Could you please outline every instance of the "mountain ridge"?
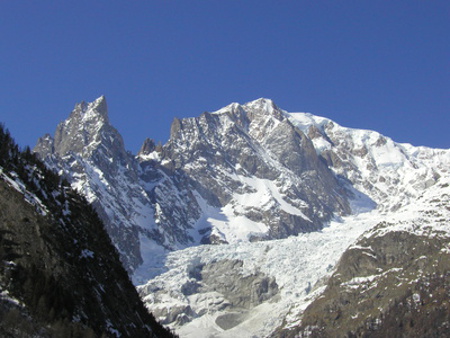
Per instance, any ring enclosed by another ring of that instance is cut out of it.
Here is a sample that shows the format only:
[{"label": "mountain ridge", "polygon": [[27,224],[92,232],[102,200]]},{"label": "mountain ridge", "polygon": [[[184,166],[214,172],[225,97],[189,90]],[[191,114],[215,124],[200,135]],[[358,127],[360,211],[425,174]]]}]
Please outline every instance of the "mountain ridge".
[{"label": "mountain ridge", "polygon": [[[101,97],[90,104],[82,103],[77,105],[67,120],[58,125],[54,140],[48,136],[40,139],[34,150],[47,164],[67,177],[74,187],[85,194],[107,224],[116,223],[109,231],[129,271],[133,271],[143,261],[138,248],[130,243],[138,243],[140,237],[164,248],[174,249],[207,242],[225,242],[250,238],[278,238],[305,231],[317,230],[320,226],[312,224],[329,220],[334,209],[348,214],[349,208],[345,201],[345,192],[335,181],[334,177],[317,157],[308,139],[289,122],[285,115],[272,101],[260,99],[246,105],[231,104],[223,116],[219,112],[202,114],[199,118],[175,120],[171,128],[171,139],[156,152],[154,150],[145,156],[141,152],[135,159],[126,151],[120,134],[108,123],[105,98]],[[255,212],[255,205],[251,205],[245,210],[237,210],[233,205],[231,192],[226,193],[227,185],[236,187],[243,184],[242,195],[254,195],[259,189],[268,196],[268,207],[273,205],[280,209],[282,215],[275,225],[267,228],[268,219],[262,222]],[[334,197],[323,194],[325,202],[321,202],[310,190],[292,182],[299,173],[295,165],[303,162],[305,175],[310,171],[319,170],[320,181],[310,175],[304,179],[317,187],[333,184],[333,190],[342,190]],[[189,161],[202,161],[203,154],[223,166],[222,175],[216,178],[207,169],[202,182],[189,173]],[[284,149],[267,149],[278,140],[263,139],[261,133],[271,130],[273,124],[287,131],[286,143],[291,144],[291,153],[298,157],[292,157],[291,163],[282,161],[287,153]],[[234,218],[234,214],[246,221],[249,229],[238,235],[223,228],[223,218],[219,215],[227,204],[229,211],[225,212],[227,218]],[[130,206],[133,216],[120,208],[117,202],[117,195],[135,196],[140,207]],[[230,127],[237,136],[222,147],[218,130]],[[214,210],[218,218],[211,222],[201,217],[206,213],[203,209]],[[271,116],[263,130],[258,129],[267,107]],[[284,172],[281,182],[275,186],[267,181],[276,178],[280,169]],[[216,147],[223,154],[217,157],[202,146],[202,142],[210,148]],[[118,238],[121,228],[129,227],[127,239]],[[298,195],[314,200],[314,206],[309,207]],[[185,158],[184,150],[193,148],[193,159]],[[248,155],[244,158],[241,150],[233,146],[233,142],[245,148]],[[289,185],[296,191],[292,193],[286,190],[280,194],[280,188]],[[239,163],[229,164],[227,159],[238,158],[239,154],[241,158]],[[96,196],[100,196],[104,199],[112,195],[116,195],[103,204]],[[247,179],[255,174],[259,175],[257,183]],[[196,142],[197,134],[204,141]],[[269,166],[265,164],[266,160],[273,163]],[[168,195],[176,196],[168,201]],[[195,127],[198,133],[191,134]]]},{"label": "mountain ridge", "polygon": [[[148,308],[155,312],[160,319],[185,336],[198,336],[202,327],[209,335],[226,336],[255,332],[263,336],[301,325],[302,312],[323,293],[332,275],[339,266],[338,258],[366,232],[396,215],[403,215],[406,221],[422,227],[425,217],[414,213],[414,207],[427,193],[432,195],[421,213],[441,214],[440,207],[432,203],[444,190],[450,166],[450,150],[400,144],[374,131],[343,127],[329,119],[306,113],[290,113],[281,109],[268,99],[259,99],[245,104],[233,103],[217,111],[191,118],[175,119],[171,126],[170,140],[165,144],[156,146],[153,141],[146,140],[138,154],[132,157],[121,144],[116,154],[127,154],[126,161],[117,161],[114,151],[107,156],[103,148],[112,134],[101,134],[90,152],[79,155],[76,144],[68,155],[61,157],[42,139],[34,149],[48,165],[63,172],[74,187],[89,197],[109,227],[108,231]],[[240,302],[228,292],[228,285],[245,277],[248,283],[240,282],[236,292],[242,296]],[[218,284],[211,274],[215,269],[221,271],[230,266],[229,277]],[[427,237],[440,231],[439,222],[434,222]],[[271,308],[276,308],[278,316],[268,319]],[[83,124],[77,131],[83,135]],[[294,267],[297,261],[301,268]]]}]

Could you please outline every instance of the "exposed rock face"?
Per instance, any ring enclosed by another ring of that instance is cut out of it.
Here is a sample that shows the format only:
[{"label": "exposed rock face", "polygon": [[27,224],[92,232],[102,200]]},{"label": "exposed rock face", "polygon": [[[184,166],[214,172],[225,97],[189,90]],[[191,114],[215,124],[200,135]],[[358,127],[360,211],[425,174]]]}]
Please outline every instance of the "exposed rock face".
[{"label": "exposed rock face", "polygon": [[410,337],[445,336],[450,332],[450,306],[447,295],[450,288],[449,276],[450,256],[442,251],[448,244],[448,240],[438,240],[403,232],[391,232],[379,238],[363,240],[354,247],[345,252],[335,273],[328,283],[328,289],[304,312],[301,326],[297,329],[274,334],[278,337],[308,336],[315,337],[337,337],[352,336],[365,337],[406,336]]},{"label": "exposed rock face", "polygon": [[195,266],[191,272],[191,276],[198,281],[194,282],[190,281],[184,289],[186,295],[193,294],[193,287],[196,288],[195,293],[217,292],[223,295],[228,301],[231,307],[238,308],[249,308],[269,299],[278,293],[278,286],[273,278],[269,278],[260,273],[243,276],[242,271],[243,262],[238,260],[234,261],[230,260],[224,260],[201,266]]},{"label": "exposed rock face", "polygon": [[[213,113],[205,113],[198,117],[174,121],[171,130],[171,138],[164,148],[162,162],[165,166],[188,176],[192,187],[209,205],[226,209],[226,216],[231,213],[267,227],[266,230],[254,231],[254,236],[268,239],[281,238],[302,232],[316,230],[334,214],[345,214],[350,212],[347,193],[334,175],[318,157],[313,145],[306,135],[289,121],[288,115],[275,106],[271,100],[260,99],[245,105],[233,104]],[[233,237],[214,227],[210,233],[223,241],[230,241]],[[248,205],[243,204],[240,200],[254,198]]]},{"label": "exposed rock face", "polygon": [[141,186],[139,181],[137,164],[134,159],[125,149],[122,137],[115,128],[110,125],[108,117],[106,101],[103,96],[91,103],[82,102],[76,105],[74,110],[66,121],[60,123],[56,129],[54,140],[47,135],[39,140],[34,150],[50,167],[61,172],[63,176],[69,180],[74,188],[84,195],[95,208],[106,225],[109,234],[121,254],[121,258],[128,270],[131,271],[142,262],[140,243],[140,235],[145,234],[158,239],[159,235],[152,218],[153,210],[150,198]]},{"label": "exposed rock face", "polygon": [[148,138],[144,141],[144,142],[139,152],[138,151],[138,156],[145,156],[151,154],[156,148],[156,146],[153,140]]},{"label": "exposed rock face", "polygon": [[[251,274],[244,274],[243,261],[224,259],[206,264],[200,264],[188,267],[188,277],[180,288],[181,294],[177,296],[173,289],[173,296],[179,299],[184,298],[186,302],[171,308],[171,312],[165,307],[151,307],[155,315],[162,323],[171,323],[184,324],[195,318],[208,314],[212,314],[219,311],[226,312],[226,316],[219,316],[218,320],[227,326],[232,325],[225,318],[229,315],[239,313],[244,319],[246,311],[264,302],[272,300],[278,293],[278,285],[273,277],[269,277],[259,271]],[[140,293],[143,298],[151,299],[153,303],[157,304],[168,298],[167,291],[159,287],[158,280],[139,288]],[[205,309],[204,303],[208,304]],[[233,321],[237,321],[236,317]]]},{"label": "exposed rock face", "polygon": [[328,119],[309,114],[295,113],[291,115],[291,121],[308,135],[321,157],[334,172],[338,176],[350,182],[357,191],[368,196],[375,202],[378,209],[383,212],[395,211],[412,202],[419,197],[423,190],[435,184],[439,178],[442,170],[446,170],[449,160],[449,150],[433,149],[422,147],[414,147],[409,144],[399,144],[388,138],[374,131],[345,128]]},{"label": "exposed rock face", "polygon": [[0,319],[0,335],[7,337],[97,337],[101,336],[170,337],[170,333],[159,325],[144,307],[120,262],[118,253],[112,244],[99,218],[91,206],[65,182],[29,152],[19,152],[0,127]]}]

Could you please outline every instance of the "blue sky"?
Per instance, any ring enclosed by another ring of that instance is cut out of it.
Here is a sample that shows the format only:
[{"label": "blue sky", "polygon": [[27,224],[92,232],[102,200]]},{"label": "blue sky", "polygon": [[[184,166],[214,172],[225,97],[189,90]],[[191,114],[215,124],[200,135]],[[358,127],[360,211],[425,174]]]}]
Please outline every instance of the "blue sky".
[{"label": "blue sky", "polygon": [[444,148],[450,148],[450,1],[263,1],[169,1],[0,1],[0,120],[8,127],[19,144],[34,146],[37,138],[45,133],[54,133],[56,125],[67,117],[77,102],[93,100],[102,94],[107,97],[111,122],[123,135],[127,149],[136,153],[145,138],[150,137],[163,142],[167,141],[173,117],[198,117],[202,112],[216,110],[232,102],[244,103],[262,97],[272,98],[278,106],[289,111],[305,111],[328,117],[345,126],[376,130],[400,142]]}]

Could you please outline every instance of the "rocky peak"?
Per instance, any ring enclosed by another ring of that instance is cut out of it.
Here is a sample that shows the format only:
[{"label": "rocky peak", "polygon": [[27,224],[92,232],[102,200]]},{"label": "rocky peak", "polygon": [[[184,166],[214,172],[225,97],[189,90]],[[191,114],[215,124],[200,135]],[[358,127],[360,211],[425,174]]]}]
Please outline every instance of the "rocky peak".
[{"label": "rocky peak", "polygon": [[58,125],[56,129],[54,139],[51,148],[49,143],[51,137],[47,136],[39,140],[34,150],[43,158],[53,153],[59,156],[65,156],[71,153],[80,155],[86,157],[91,157],[99,149],[100,145],[104,145],[104,151],[108,152],[107,156],[111,157],[115,153],[120,153],[120,157],[124,157],[126,152],[124,146],[122,137],[118,132],[109,122],[106,98],[102,96],[90,103],[83,102],[76,104],[68,119]]},{"label": "rocky peak", "polygon": [[234,115],[239,112],[243,111],[243,109],[241,105],[238,103],[234,102],[218,110],[213,112],[212,114],[217,115],[225,114],[228,115]]},{"label": "rocky peak", "polygon": [[233,103],[223,108],[212,113],[212,114],[217,115],[225,115],[229,117],[237,124],[241,126],[248,126],[251,122],[255,123],[259,123],[263,120],[274,118],[277,120],[282,120],[286,118],[286,114],[270,99],[261,98],[242,105],[238,103]]},{"label": "rocky peak", "polygon": [[149,154],[156,150],[156,146],[154,140],[150,139],[151,138],[146,138],[140,150],[139,151],[137,156],[144,156]]},{"label": "rocky peak", "polygon": [[108,117],[108,110],[106,98],[104,95],[102,95],[91,103],[89,106],[89,108],[96,110],[100,115],[107,119]]},{"label": "rocky peak", "polygon": [[172,140],[176,138],[182,127],[181,122],[181,120],[175,117],[171,125],[170,134],[170,139]]},{"label": "rocky peak", "polygon": [[269,112],[269,113],[275,110],[279,110],[279,109],[275,103],[270,99],[264,98],[260,98],[249,102],[243,105],[246,107],[263,111]]},{"label": "rocky peak", "polygon": [[93,101],[88,103],[84,101],[76,104],[70,118],[75,119],[80,119],[84,122],[91,121],[101,120],[106,123],[109,123],[108,111],[107,104],[105,96],[101,96]]},{"label": "rocky peak", "polygon": [[50,154],[54,152],[54,141],[53,137],[49,134],[45,134],[44,136],[39,138],[36,146],[33,151],[39,154]]},{"label": "rocky peak", "polygon": [[[151,215],[151,207],[147,196],[138,182],[135,163],[133,157],[126,151],[122,137],[116,129],[109,123],[106,100],[103,96],[90,103],[82,102],[77,104],[68,118],[57,126],[53,143],[50,136],[46,136],[40,139],[34,150],[41,158],[46,160],[47,165],[62,173],[78,191],[82,191],[107,225],[107,229],[114,243],[122,254],[122,260],[129,271],[142,261],[139,251],[138,226],[138,219],[145,219]],[[139,205],[139,211],[132,210],[131,204]],[[151,227],[151,221],[147,221],[144,226]]]}]

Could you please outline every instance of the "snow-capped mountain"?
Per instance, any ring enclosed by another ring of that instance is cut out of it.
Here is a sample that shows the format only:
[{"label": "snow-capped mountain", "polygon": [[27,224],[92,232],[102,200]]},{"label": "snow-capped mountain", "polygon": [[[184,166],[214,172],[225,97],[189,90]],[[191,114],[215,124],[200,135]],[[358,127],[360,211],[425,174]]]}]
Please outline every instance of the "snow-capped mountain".
[{"label": "snow-capped mountain", "polygon": [[53,139],[49,134],[40,139],[34,150],[51,168],[55,169],[68,179],[72,186],[84,195],[95,208],[107,226],[107,230],[116,246],[119,250],[124,264],[129,270],[142,263],[139,237],[144,233],[157,233],[153,219],[153,208],[149,197],[140,184],[134,157],[125,150],[122,137],[114,127],[109,123],[105,98],[101,97],[91,103],[83,103],[77,104],[67,120],[59,124]]},{"label": "snow-capped mountain", "polygon": [[415,147],[409,144],[398,144],[391,139],[373,131],[345,128],[328,119],[304,113],[292,113],[291,118],[292,123],[306,132],[320,155],[337,176],[346,178],[357,191],[366,195],[376,203],[378,210],[388,212],[409,204],[420,196],[425,189],[434,185],[442,174],[448,170],[449,160],[449,151],[424,147]]},{"label": "snow-capped mountain", "polygon": [[266,98],[243,104],[234,103],[213,113],[205,113],[196,118],[174,119],[170,139],[165,145],[157,146],[150,140],[146,140],[136,158],[125,150],[121,136],[108,122],[104,97],[91,103],[78,104],[68,119],[59,125],[53,139],[48,135],[38,141],[35,151],[52,167],[62,171],[74,187],[87,196],[99,212],[128,269],[149,309],[184,337],[268,336],[276,329],[279,334],[299,333],[301,320],[304,309],[328,288],[327,281],[341,267],[340,256],[361,236],[369,237],[376,225],[392,221],[389,233],[405,222],[421,228],[430,223],[435,211],[444,220],[439,226],[430,225],[429,237],[437,233],[448,239],[448,207],[433,202],[448,190],[450,151],[400,144],[374,131],[345,128],[328,119],[305,113],[288,113]]},{"label": "snow-capped mountain", "polygon": [[202,218],[193,226],[208,236],[203,236],[203,241],[230,243],[240,241],[283,238],[303,232],[317,230],[334,215],[344,215],[350,212],[348,197],[349,193],[334,174],[318,156],[310,139],[290,122],[289,115],[280,110],[271,100],[261,99],[244,105],[232,104],[214,113],[204,113],[199,118],[177,119],[172,124],[170,141],[162,148],[161,163],[186,177],[190,190],[194,192],[197,202],[200,206]]},{"label": "snow-capped mountain", "polygon": [[34,150],[51,167],[60,171],[96,208],[103,220],[129,271],[152,264],[143,261],[150,255],[143,253],[156,248],[177,249],[203,243],[227,243],[265,239],[283,238],[303,232],[318,230],[335,215],[350,214],[349,197],[352,193],[318,156],[309,138],[291,123],[289,116],[269,100],[261,99],[242,106],[235,103],[214,113],[204,113],[200,117],[173,121],[169,143],[158,148],[148,139],[136,158],[125,150],[122,137],[109,122],[105,97],[101,97],[93,102],[78,104],[67,120],[58,125],[53,139],[49,134],[40,139]]},{"label": "snow-capped mountain", "polygon": [[[401,245],[390,239],[389,245],[401,248],[382,248],[377,251],[377,260],[369,271],[359,269],[342,280],[341,284],[353,283],[355,292],[367,289],[376,295],[374,280],[402,268],[410,272],[409,279],[404,279],[405,284],[424,279],[419,270],[401,266],[408,258],[415,242],[439,237],[441,241],[434,243],[439,254],[447,253],[450,234],[448,200],[449,192],[450,151],[398,144],[377,132],[345,128],[327,119],[309,114],[284,112],[292,125],[303,131],[311,141],[318,155],[348,191],[352,214],[336,218],[320,231],[302,234],[287,239],[254,243],[242,242],[226,246],[200,246],[172,253],[165,259],[168,271],[137,288],[144,300],[159,319],[171,324],[182,337],[230,337],[238,335],[244,337],[266,337],[279,327],[273,337],[306,334],[314,331],[316,335],[335,336],[337,331],[323,331],[322,327],[330,327],[330,323],[310,321],[299,327],[305,309],[326,290],[331,288],[327,282],[330,276],[339,276],[340,271],[361,264],[339,260],[342,254],[363,247],[380,246],[384,235],[405,232],[411,236],[410,243]],[[373,317],[361,316],[359,324],[354,330],[359,332],[373,321],[382,320],[392,308],[384,304],[384,309]],[[425,252],[417,250],[414,257],[426,265]],[[235,280],[248,279],[250,286],[236,286]],[[225,276],[219,273],[211,278],[211,271],[222,271],[221,266],[228,267]],[[388,259],[402,262],[392,266],[382,265]],[[316,309],[313,304],[308,313],[322,313],[323,308]],[[398,293],[397,300],[406,299],[408,295]],[[335,307],[330,306],[327,310],[333,317]],[[232,301],[237,293],[241,297],[240,302]],[[362,250],[359,255],[376,254]],[[338,294],[328,290],[326,296]],[[356,316],[357,309],[348,316]],[[383,328],[381,324],[370,329]]]}]

